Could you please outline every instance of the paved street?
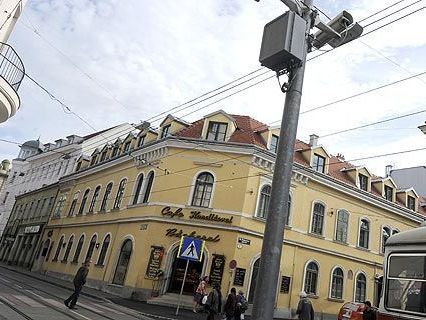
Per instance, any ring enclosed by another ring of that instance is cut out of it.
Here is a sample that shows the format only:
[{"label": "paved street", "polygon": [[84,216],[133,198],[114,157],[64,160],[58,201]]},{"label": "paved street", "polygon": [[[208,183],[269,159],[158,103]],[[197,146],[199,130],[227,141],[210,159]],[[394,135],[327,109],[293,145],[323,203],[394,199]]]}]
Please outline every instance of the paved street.
[{"label": "paved street", "polygon": [[122,320],[145,319],[153,319],[150,317],[146,317],[135,311],[103,300],[99,300],[81,295],[77,305],[78,309],[74,310],[70,310],[64,306],[63,300],[70,295],[70,291],[66,289],[8,270],[2,267],[0,275],[0,319],[16,320],[25,319],[32,320],[50,319],[65,320],[70,319],[81,320],[79,319],[91,320],[118,319]]}]

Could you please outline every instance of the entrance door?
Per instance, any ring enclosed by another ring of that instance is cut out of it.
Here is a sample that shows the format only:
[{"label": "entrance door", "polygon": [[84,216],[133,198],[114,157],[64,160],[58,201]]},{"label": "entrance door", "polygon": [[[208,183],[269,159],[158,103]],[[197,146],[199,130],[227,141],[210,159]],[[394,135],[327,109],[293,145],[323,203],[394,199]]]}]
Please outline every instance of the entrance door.
[{"label": "entrance door", "polygon": [[[174,252],[173,265],[172,263],[171,275],[169,285],[167,291],[173,293],[180,293],[186,265],[187,261],[182,259],[177,258],[178,249]],[[202,261],[200,262],[189,261],[188,272],[184,286],[183,294],[190,295],[194,294],[199,282],[199,280],[202,275],[203,268],[205,256],[203,253]]]},{"label": "entrance door", "polygon": [[255,291],[257,284],[257,279],[260,266],[260,258],[256,260],[253,266],[252,274],[251,279],[249,293],[248,297],[248,301],[249,303],[253,303],[255,292]]}]

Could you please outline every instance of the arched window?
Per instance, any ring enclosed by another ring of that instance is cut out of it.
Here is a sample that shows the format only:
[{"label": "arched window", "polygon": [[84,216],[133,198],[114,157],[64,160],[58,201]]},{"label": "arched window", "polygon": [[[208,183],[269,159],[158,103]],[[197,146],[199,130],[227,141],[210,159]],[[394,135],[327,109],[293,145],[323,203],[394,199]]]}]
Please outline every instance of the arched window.
[{"label": "arched window", "polygon": [[73,263],[77,263],[79,259],[80,254],[84,243],[84,235],[82,235],[79,240],[76,248],[74,256],[72,261]]},{"label": "arched window", "polygon": [[106,211],[109,198],[110,195],[113,187],[113,183],[112,182],[108,184],[105,190],[105,193],[101,204],[100,211]]},{"label": "arched window", "polygon": [[140,174],[137,180],[137,182],[136,187],[132,204],[137,204],[141,201],[142,189],[144,179],[144,175],[142,174]]},{"label": "arched window", "polygon": [[154,173],[152,170],[148,175],[148,176],[144,192],[143,203],[147,203],[149,199],[153,183],[154,177]]},{"label": "arched window", "polygon": [[63,246],[64,240],[64,236],[62,235],[59,241],[54,257],[52,261],[58,261],[58,258],[60,254],[61,250]]},{"label": "arched window", "polygon": [[97,263],[97,265],[102,266],[104,265],[105,260],[107,252],[109,247],[110,241],[110,235],[107,235],[104,240],[102,246]]},{"label": "arched window", "polygon": [[311,232],[315,234],[322,235],[323,233],[324,218],[325,206],[320,203],[316,203],[314,204],[312,220]]},{"label": "arched window", "polygon": [[70,208],[68,214],[69,217],[72,217],[74,215],[74,211],[76,207],[77,203],[80,193],[79,191],[74,194],[73,199],[71,203]]},{"label": "arched window", "polygon": [[214,183],[214,178],[212,174],[207,172],[202,172],[204,173],[199,174],[196,180],[195,186],[192,199],[192,205],[202,207],[209,207]]},{"label": "arched window", "polygon": [[132,241],[128,239],[126,239],[121,248],[119,257],[118,261],[113,280],[113,284],[122,285],[124,285],[125,279],[127,272],[132,252]]},{"label": "arched window", "polygon": [[345,210],[339,210],[337,216],[336,236],[335,237],[336,241],[342,242],[343,243],[347,243],[348,228],[349,218],[349,213]]},{"label": "arched window", "polygon": [[64,256],[62,260],[62,262],[67,262],[68,260],[69,255],[72,248],[73,243],[74,239],[74,235],[73,235],[69,238],[68,242]]},{"label": "arched window", "polygon": [[260,258],[258,258],[253,265],[252,273],[251,278],[249,293],[248,298],[249,303],[253,303],[254,299],[255,290],[257,285],[257,277],[259,272],[260,264]]},{"label": "arched window", "polygon": [[266,185],[261,188],[259,203],[257,213],[257,217],[264,218],[266,219],[268,213],[270,200],[271,196],[271,186],[270,185]]},{"label": "arched window", "polygon": [[91,189],[87,189],[84,193],[81,203],[78,213],[80,215],[82,215],[84,211],[85,205],[87,201],[90,190]]},{"label": "arched window", "polygon": [[368,249],[369,245],[369,238],[370,226],[370,222],[366,219],[361,219],[361,221],[359,233],[359,247],[363,248]]},{"label": "arched window", "polygon": [[124,195],[125,189],[127,183],[127,179],[122,179],[120,182],[117,192],[114,204],[113,209],[119,209]]},{"label": "arched window", "polygon": [[97,238],[96,234],[92,236],[89,246],[86,256],[85,260],[83,261],[89,261],[91,258],[93,254],[94,249],[96,244]]},{"label": "arched window", "polygon": [[392,235],[391,230],[390,228],[385,226],[385,227],[382,228],[382,241],[381,252],[384,253],[385,251],[385,245],[389,237]]},{"label": "arched window", "polygon": [[338,299],[342,299],[343,297],[343,292],[344,274],[342,269],[338,267],[339,268],[335,268],[332,274],[332,278],[331,295],[330,293],[331,298]]},{"label": "arched window", "polygon": [[289,193],[288,202],[288,213],[286,219],[285,225],[288,226],[290,223],[291,206],[292,201],[292,197]]},{"label": "arched window", "polygon": [[317,287],[318,279],[319,269],[318,265],[314,262],[311,262],[307,265],[306,270],[305,277],[304,290],[307,294],[311,294],[316,295],[317,291]]},{"label": "arched window", "polygon": [[356,302],[364,302],[366,299],[366,277],[363,273],[359,273],[356,279],[355,303]]},{"label": "arched window", "polygon": [[95,206],[100,193],[101,187],[102,186],[97,186],[93,194],[93,196],[90,205],[88,213],[93,213],[94,211]]}]

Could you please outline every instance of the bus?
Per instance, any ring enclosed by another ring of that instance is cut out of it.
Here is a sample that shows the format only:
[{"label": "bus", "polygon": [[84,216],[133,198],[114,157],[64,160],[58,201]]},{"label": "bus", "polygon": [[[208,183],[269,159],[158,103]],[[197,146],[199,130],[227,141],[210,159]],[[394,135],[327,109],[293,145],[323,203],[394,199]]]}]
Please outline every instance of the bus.
[{"label": "bus", "polygon": [[[393,235],[387,240],[385,248],[384,267],[384,272],[379,305],[376,312],[377,316],[377,320],[411,320],[426,319],[426,225],[421,227]],[[349,320],[362,319],[363,304],[353,303],[349,302],[342,307],[338,316],[338,320]]]}]

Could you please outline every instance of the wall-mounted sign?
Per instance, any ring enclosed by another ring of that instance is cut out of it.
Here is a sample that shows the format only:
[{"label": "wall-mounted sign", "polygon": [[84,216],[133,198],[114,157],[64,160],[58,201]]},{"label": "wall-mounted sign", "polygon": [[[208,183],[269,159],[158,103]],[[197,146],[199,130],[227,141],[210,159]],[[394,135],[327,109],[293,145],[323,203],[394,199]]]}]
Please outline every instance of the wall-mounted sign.
[{"label": "wall-mounted sign", "polygon": [[141,224],[140,226],[140,230],[147,230],[148,226],[148,224]]},{"label": "wall-mounted sign", "polygon": [[181,238],[183,236],[187,237],[191,237],[199,239],[210,242],[219,242],[220,240],[220,236],[218,233],[217,235],[213,237],[213,236],[200,235],[195,231],[193,231],[189,233],[184,233],[182,229],[179,230],[175,228],[171,228],[166,230],[166,236],[173,237]]},{"label": "wall-mounted sign", "polygon": [[[218,222],[232,224],[233,220],[233,216],[229,217],[222,217],[217,214],[213,213],[204,213],[200,211],[190,211],[188,218],[194,220],[199,220],[211,222]],[[163,216],[166,216],[172,218],[183,218],[186,216],[185,215],[182,208],[178,208],[174,211],[169,207],[164,207],[161,212]]]},{"label": "wall-mounted sign", "polygon": [[34,225],[36,226],[31,226],[25,227],[24,232],[26,234],[34,233],[38,233],[40,230],[40,225]]},{"label": "wall-mounted sign", "polygon": [[238,239],[238,243],[246,245],[250,245],[251,244],[251,240],[249,239],[244,238],[240,237]]},{"label": "wall-mounted sign", "polygon": [[157,278],[158,277],[161,266],[162,259],[164,255],[164,249],[163,247],[155,246],[151,246],[151,251],[150,256],[147,267],[146,274],[146,278],[153,279]]},{"label": "wall-mounted sign", "polygon": [[213,254],[213,258],[209,276],[209,280],[210,284],[214,284],[216,283],[220,285],[221,285],[223,274],[224,269],[225,261],[226,260],[224,255],[219,255]]},{"label": "wall-mounted sign", "polygon": [[291,280],[291,277],[286,276],[282,276],[280,290],[281,293],[289,293]]},{"label": "wall-mounted sign", "polygon": [[246,273],[246,269],[240,268],[236,268],[235,271],[234,280],[233,285],[238,286],[244,286],[245,275]]}]

